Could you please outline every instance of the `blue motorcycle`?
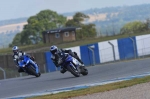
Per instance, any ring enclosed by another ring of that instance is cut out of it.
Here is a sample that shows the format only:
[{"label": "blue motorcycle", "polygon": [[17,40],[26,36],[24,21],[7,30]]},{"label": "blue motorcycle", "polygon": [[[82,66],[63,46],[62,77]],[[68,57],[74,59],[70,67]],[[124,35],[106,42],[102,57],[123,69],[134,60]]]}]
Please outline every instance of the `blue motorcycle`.
[{"label": "blue motorcycle", "polygon": [[34,76],[38,77],[42,74],[39,72],[39,67],[38,66],[34,61],[29,58],[30,57],[26,55],[22,55],[24,56],[19,57],[19,59],[18,63],[21,69],[22,68],[24,71],[25,72],[30,75],[34,75]]},{"label": "blue motorcycle", "polygon": [[61,52],[61,53],[57,55],[59,57],[58,64],[67,71],[71,72],[75,77],[79,77],[81,75],[79,74],[86,75],[88,74],[88,70],[84,67],[81,67],[81,64],[78,60],[67,53]]}]

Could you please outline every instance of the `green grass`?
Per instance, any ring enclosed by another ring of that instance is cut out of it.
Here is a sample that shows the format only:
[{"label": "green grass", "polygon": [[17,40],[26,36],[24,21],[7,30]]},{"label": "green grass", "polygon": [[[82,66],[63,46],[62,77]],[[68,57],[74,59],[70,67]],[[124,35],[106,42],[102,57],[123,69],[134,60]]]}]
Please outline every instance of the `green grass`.
[{"label": "green grass", "polygon": [[[56,45],[60,48],[66,48],[75,46],[79,46],[93,43],[104,41],[116,39],[129,37],[129,34],[118,34],[120,35],[111,36],[103,37],[95,38],[91,38],[80,40],[79,40],[72,42],[67,42],[56,44],[54,45]],[[46,48],[47,47],[49,47],[54,44],[48,43],[50,44],[46,44],[40,43],[42,44],[33,45],[21,46],[21,47],[19,46],[21,50],[26,51],[33,50],[34,52],[34,49],[39,49],[38,51],[45,51],[49,50],[49,48]],[[12,53],[12,49],[10,48],[6,48],[4,49],[0,49],[0,54],[8,53]],[[150,32],[144,32],[142,33],[130,34],[130,36],[135,36],[147,34],[150,34]],[[40,48],[44,48],[45,46],[45,48],[46,49],[42,49],[40,50]]]},{"label": "green grass", "polygon": [[139,84],[143,83],[150,82],[150,76],[146,76],[148,77],[138,78],[134,79],[120,82],[108,84],[99,86],[96,86],[84,89],[76,90],[75,91],[63,92],[55,94],[51,94],[43,96],[34,97],[28,98],[26,99],[63,99],[79,96],[83,96],[88,94],[92,94],[95,93],[108,91],[117,89],[124,88]]}]

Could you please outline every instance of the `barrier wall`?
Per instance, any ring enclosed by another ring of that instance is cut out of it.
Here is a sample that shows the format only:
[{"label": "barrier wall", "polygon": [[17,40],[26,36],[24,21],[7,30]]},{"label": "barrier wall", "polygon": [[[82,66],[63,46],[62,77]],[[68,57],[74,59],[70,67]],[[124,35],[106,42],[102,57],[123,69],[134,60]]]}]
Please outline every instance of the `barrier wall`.
[{"label": "barrier wall", "polygon": [[[137,52],[136,49],[137,49],[136,46],[136,42],[135,37],[131,37],[133,38],[128,38],[118,39],[118,44],[120,59],[123,59],[134,58]],[[135,49],[134,47],[135,45]]]},{"label": "barrier wall", "polygon": [[[81,46],[80,47],[81,58],[84,63],[86,66],[93,65],[93,61],[95,61],[95,64],[99,64],[100,63],[99,50],[98,43],[94,43],[96,44],[92,44]],[[94,49],[94,56],[93,54],[91,50],[90,51],[90,46],[93,51]],[[93,60],[94,57],[95,60]]]},{"label": "barrier wall", "polygon": [[51,59],[51,53],[50,52],[46,52],[45,55],[46,67],[47,72],[52,72],[57,70],[54,64]]},{"label": "barrier wall", "polygon": [[141,56],[150,54],[150,34],[146,35],[138,36],[136,36],[136,40],[137,50],[138,56]]},{"label": "barrier wall", "polygon": [[[78,55],[81,59],[84,62],[85,66],[89,66],[95,64],[93,63],[98,64],[113,61],[118,60],[122,60],[127,59],[134,58],[145,55],[150,55],[150,43],[149,45],[150,39],[150,35],[143,35],[141,36],[131,37],[127,38],[117,39],[108,41],[100,42],[92,44],[91,44],[80,46],[79,46],[68,48],[65,49],[71,49],[73,51],[77,52]],[[45,53],[46,61],[47,72],[56,71],[57,69],[52,62],[50,58],[50,53],[48,52]],[[94,52],[94,56],[93,54],[91,50],[91,48]],[[113,44],[114,48],[114,51],[112,45],[110,44]],[[108,43],[109,42],[111,43]]]},{"label": "barrier wall", "polygon": [[109,41],[100,42],[98,43],[99,49],[100,62],[102,63],[111,61],[118,60],[120,59],[119,55],[118,46],[117,40],[110,40],[109,42],[113,44],[114,45],[115,55],[115,59],[114,59],[113,50],[112,46],[110,46],[112,45],[107,42]]}]

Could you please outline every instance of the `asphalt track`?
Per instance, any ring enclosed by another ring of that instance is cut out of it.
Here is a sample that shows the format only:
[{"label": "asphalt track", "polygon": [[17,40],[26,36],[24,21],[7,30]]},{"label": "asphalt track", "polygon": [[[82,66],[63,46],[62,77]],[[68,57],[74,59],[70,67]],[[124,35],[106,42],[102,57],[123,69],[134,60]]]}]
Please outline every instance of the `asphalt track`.
[{"label": "asphalt track", "polygon": [[58,71],[59,72],[54,72],[43,74],[38,78],[31,76],[22,77],[18,78],[8,79],[4,80],[0,80],[0,99],[4,98],[12,97],[20,95],[30,94],[39,92],[43,92],[47,90],[51,90],[56,89],[67,87],[84,84],[100,82],[100,81],[104,81],[112,79],[125,77],[129,76],[142,74],[148,72],[150,72],[150,58],[146,58],[148,59],[137,60],[125,62],[120,62],[112,63],[101,65],[87,67],[89,71],[89,73],[87,76],[75,77],[71,74],[68,72],[64,73],[66,74],[62,74]]}]

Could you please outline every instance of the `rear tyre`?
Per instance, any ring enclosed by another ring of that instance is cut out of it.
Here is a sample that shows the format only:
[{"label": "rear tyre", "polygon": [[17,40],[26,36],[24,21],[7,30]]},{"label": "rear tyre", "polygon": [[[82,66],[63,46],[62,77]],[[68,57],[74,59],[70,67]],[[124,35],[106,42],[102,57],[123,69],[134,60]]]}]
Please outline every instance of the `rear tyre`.
[{"label": "rear tyre", "polygon": [[79,71],[73,67],[68,65],[67,68],[67,70],[71,72],[75,77],[79,77],[80,75]]}]

